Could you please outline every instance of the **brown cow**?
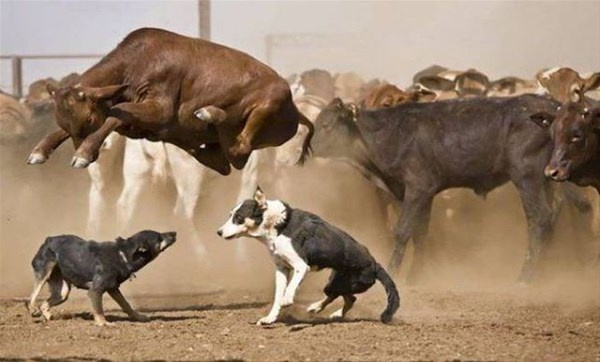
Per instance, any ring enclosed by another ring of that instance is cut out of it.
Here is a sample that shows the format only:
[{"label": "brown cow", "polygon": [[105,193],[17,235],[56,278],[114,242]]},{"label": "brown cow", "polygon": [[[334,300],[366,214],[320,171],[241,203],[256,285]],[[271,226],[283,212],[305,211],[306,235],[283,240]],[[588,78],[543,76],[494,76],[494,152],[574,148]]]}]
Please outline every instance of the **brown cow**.
[{"label": "brown cow", "polygon": [[510,77],[505,77],[492,81],[489,85],[488,96],[515,96],[523,94],[531,93],[535,93],[537,89],[537,85],[535,81],[526,80],[516,77],[508,76]]},{"label": "brown cow", "polygon": [[85,167],[96,160],[103,141],[113,130],[127,137],[168,142],[182,148],[203,164],[226,176],[231,170],[230,164],[239,169],[243,167],[253,150],[282,144],[295,135],[299,122],[309,127],[309,136],[303,146],[302,160],[308,155],[313,126],[299,111],[293,103],[288,83],[270,68],[247,54],[221,45],[159,29],[144,28],[133,31],[111,52],[81,76],[80,83],[75,86],[57,89],[49,87],[56,104],[56,119],[61,129],[47,135],[33,150],[28,162],[32,164],[44,162],[53,150],[69,137],[73,140],[76,150],[72,163],[73,167]]},{"label": "brown cow", "polygon": [[488,91],[490,82],[488,77],[484,74],[474,69],[470,69],[457,75],[455,79],[455,88],[457,92],[459,97],[486,96]]},{"label": "brown cow", "polygon": [[600,72],[593,73],[587,78],[582,77],[577,71],[567,67],[556,67],[551,69],[541,71],[537,73],[536,78],[540,86],[552,97],[563,103],[571,101],[578,101],[581,94],[600,88]]},{"label": "brown cow", "polygon": [[371,110],[384,107],[391,107],[398,104],[414,101],[417,101],[419,93],[415,92],[406,92],[391,84],[385,84],[372,88],[361,103],[362,109]]}]

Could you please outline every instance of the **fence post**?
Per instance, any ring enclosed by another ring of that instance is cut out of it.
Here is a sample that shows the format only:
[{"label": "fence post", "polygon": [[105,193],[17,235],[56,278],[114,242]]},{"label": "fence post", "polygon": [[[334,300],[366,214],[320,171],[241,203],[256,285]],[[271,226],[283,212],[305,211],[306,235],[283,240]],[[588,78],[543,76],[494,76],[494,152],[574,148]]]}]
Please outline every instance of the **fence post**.
[{"label": "fence post", "polygon": [[13,95],[19,98],[23,97],[22,82],[22,58],[18,56],[14,56],[11,58],[12,68],[12,81]]},{"label": "fence post", "polygon": [[211,5],[210,0],[198,0],[199,20],[199,35],[201,39],[207,40],[211,40]]}]

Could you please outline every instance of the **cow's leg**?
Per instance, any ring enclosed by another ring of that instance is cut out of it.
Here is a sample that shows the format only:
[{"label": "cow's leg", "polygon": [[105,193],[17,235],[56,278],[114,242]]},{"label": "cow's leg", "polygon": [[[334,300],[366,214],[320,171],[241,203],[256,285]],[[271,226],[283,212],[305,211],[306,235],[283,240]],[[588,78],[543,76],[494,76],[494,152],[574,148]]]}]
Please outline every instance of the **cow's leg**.
[{"label": "cow's leg", "polygon": [[142,140],[135,140],[127,139],[123,164],[123,188],[117,202],[117,215],[118,229],[122,232],[126,231],[126,228],[131,224],[138,201],[142,192],[150,183],[152,170],[152,161],[145,156],[143,148]]},{"label": "cow's leg", "polygon": [[[260,159],[262,151],[252,153],[242,171],[240,188],[237,199],[237,205],[245,200],[253,198],[253,196],[258,186],[258,176]],[[247,243],[243,240],[236,240],[236,257],[238,261],[246,260],[247,256],[246,247]]]},{"label": "cow's leg", "polygon": [[552,204],[553,196],[552,184],[539,177],[533,176],[525,176],[514,182],[520,194],[528,225],[529,245],[519,279],[522,282],[530,282],[533,276],[534,271],[543,248],[547,245],[551,238],[554,225]]},{"label": "cow's leg", "polygon": [[84,141],[78,146],[71,163],[71,166],[77,168],[84,168],[97,159],[99,154],[99,151],[104,141],[114,130],[123,125],[123,121],[115,117],[108,117],[102,126],[95,132],[86,137]]},{"label": "cow's leg", "polygon": [[242,169],[251,153],[255,145],[253,144],[255,137],[263,127],[269,116],[273,115],[273,104],[270,102],[257,107],[252,110],[244,127],[240,133],[236,138],[233,145],[228,150],[228,158],[233,166],[238,169]]},{"label": "cow's leg", "polygon": [[108,166],[95,163],[88,168],[88,172],[90,176],[90,181],[88,200],[88,215],[87,226],[86,230],[89,237],[98,237],[101,227],[102,218],[106,215],[108,196],[106,192],[107,184],[106,175],[102,173],[103,166]]},{"label": "cow's leg", "polygon": [[[428,193],[410,190],[407,186],[402,213],[398,221],[395,232],[396,243],[392,258],[388,267],[390,273],[395,273],[399,268],[403,260],[407,242],[412,236],[415,246],[415,259],[413,263],[418,263],[422,260],[418,260],[422,253],[422,239],[425,235],[427,228],[425,222],[429,220],[433,195]],[[419,266],[414,267],[419,268]]]},{"label": "cow's leg", "polygon": [[174,214],[183,216],[187,231],[191,237],[195,252],[198,257],[205,257],[206,250],[196,229],[194,222],[195,210],[199,200],[203,186],[206,180],[207,168],[195,162],[182,150],[175,147],[168,146],[167,151],[169,155],[170,165],[172,172],[172,177],[177,193],[177,198],[174,210]]},{"label": "cow's leg", "polygon": [[231,172],[231,168],[229,162],[222,149],[219,143],[210,143],[204,145],[201,147],[192,150],[188,150],[189,154],[202,164],[216,171],[222,175],[227,175]]},{"label": "cow's leg", "polygon": [[34,148],[30,154],[27,161],[28,164],[40,164],[45,162],[53,151],[62,144],[65,140],[69,138],[69,134],[65,131],[60,129],[46,135]]},{"label": "cow's leg", "polygon": [[159,127],[160,125],[170,121],[173,117],[173,109],[172,102],[165,99],[148,99],[139,103],[121,103],[111,108],[110,113],[101,127],[93,133],[87,136],[83,142],[77,148],[72,162],[72,166],[78,168],[86,167],[97,159],[101,145],[109,134],[121,126],[129,124],[154,127]]},{"label": "cow's leg", "polygon": [[407,281],[414,284],[419,276],[421,276],[427,260],[425,255],[427,232],[428,234],[431,213],[433,198],[431,197],[426,200],[422,200],[423,204],[420,208],[419,214],[414,221],[415,223],[412,236],[413,237],[414,251],[414,257],[407,277]]}]

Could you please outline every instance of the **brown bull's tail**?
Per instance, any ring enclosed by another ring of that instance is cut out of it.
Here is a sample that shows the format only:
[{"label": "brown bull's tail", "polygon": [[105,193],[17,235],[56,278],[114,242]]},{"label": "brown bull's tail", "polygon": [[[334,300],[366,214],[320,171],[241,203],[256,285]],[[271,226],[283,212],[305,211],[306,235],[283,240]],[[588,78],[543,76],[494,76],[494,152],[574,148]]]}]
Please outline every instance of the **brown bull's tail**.
[{"label": "brown bull's tail", "polygon": [[310,120],[305,116],[299,112],[300,116],[299,123],[307,127],[309,132],[303,142],[301,155],[297,162],[298,165],[303,165],[312,153],[311,142],[314,135],[314,126]]}]

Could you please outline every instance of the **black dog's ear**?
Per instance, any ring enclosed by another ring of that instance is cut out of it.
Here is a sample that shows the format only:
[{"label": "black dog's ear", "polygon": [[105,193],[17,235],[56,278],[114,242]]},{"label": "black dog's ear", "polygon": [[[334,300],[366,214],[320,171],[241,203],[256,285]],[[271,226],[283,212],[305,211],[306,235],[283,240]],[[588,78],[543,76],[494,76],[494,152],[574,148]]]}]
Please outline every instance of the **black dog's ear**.
[{"label": "black dog's ear", "polygon": [[555,115],[551,114],[547,112],[539,112],[530,116],[530,120],[537,124],[539,126],[545,129],[548,129],[551,125],[555,118]]}]

